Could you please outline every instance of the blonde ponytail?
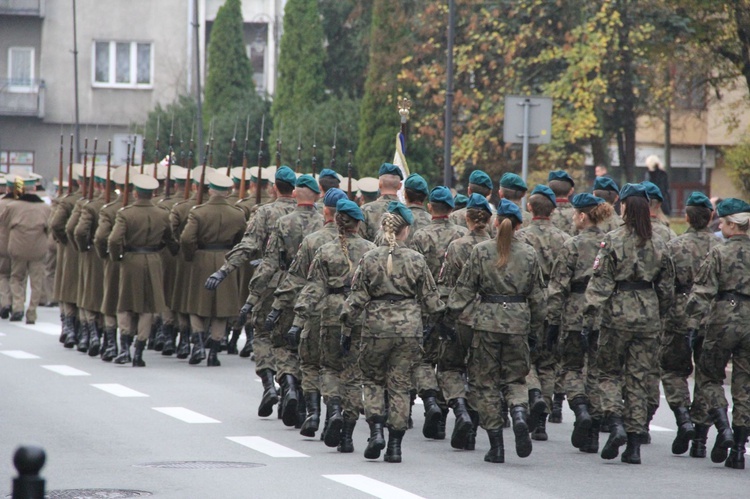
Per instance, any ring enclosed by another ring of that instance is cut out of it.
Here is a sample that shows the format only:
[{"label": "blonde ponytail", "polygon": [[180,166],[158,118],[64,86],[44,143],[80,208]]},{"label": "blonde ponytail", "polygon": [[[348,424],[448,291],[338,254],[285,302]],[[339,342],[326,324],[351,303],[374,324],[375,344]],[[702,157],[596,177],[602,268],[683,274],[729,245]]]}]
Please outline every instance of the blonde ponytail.
[{"label": "blonde ponytail", "polygon": [[511,245],[515,227],[513,222],[510,218],[500,217],[503,219],[500,222],[496,238],[496,245],[498,256],[496,263],[497,268],[503,268],[507,263],[510,257]]},{"label": "blonde ponytail", "polygon": [[349,253],[348,240],[347,242],[346,234],[356,231],[357,225],[357,221],[347,215],[338,212],[335,217],[335,221],[338,230],[340,247],[348,263],[350,274],[353,268]]},{"label": "blonde ponytail", "polygon": [[403,218],[393,213],[386,213],[384,216],[381,224],[385,240],[389,246],[389,250],[387,259],[386,272],[389,277],[392,274],[393,268],[393,252],[397,246],[397,235],[407,224]]}]

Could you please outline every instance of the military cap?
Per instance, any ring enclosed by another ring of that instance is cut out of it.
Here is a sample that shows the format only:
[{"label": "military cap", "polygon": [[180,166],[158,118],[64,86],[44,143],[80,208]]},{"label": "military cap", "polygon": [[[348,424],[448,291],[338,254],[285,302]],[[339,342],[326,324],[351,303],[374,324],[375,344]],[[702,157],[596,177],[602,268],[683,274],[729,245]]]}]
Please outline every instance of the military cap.
[{"label": "military cap", "polygon": [[462,194],[457,194],[454,198],[454,208],[461,208],[466,207],[467,203],[468,203],[469,199],[468,197]]},{"label": "military cap", "polygon": [[556,201],[556,197],[554,193],[548,186],[544,185],[538,185],[532,190],[531,195],[539,194],[544,196],[548,198],[552,202],[553,206],[557,207]]},{"label": "military cap", "polygon": [[348,199],[346,193],[342,190],[338,188],[331,188],[325,193],[323,201],[326,207],[336,207],[339,200],[344,199]]},{"label": "military cap", "polygon": [[[165,180],[167,176],[167,171],[166,165],[158,164],[156,167],[156,176],[157,180]],[[144,168],[144,173],[153,177],[154,175],[154,164],[147,164]]]},{"label": "military cap", "polygon": [[[293,170],[287,166],[282,166],[275,172],[274,177],[276,181],[283,181],[288,183],[294,186],[297,180],[296,176]],[[265,176],[265,170],[264,172],[264,178]]]},{"label": "military cap", "polygon": [[14,179],[14,184],[23,183],[24,186],[30,186],[35,184],[36,183],[36,179],[32,177],[28,176],[16,175]]},{"label": "military cap", "polygon": [[[277,168],[273,165],[267,167],[263,168],[263,174],[262,174],[264,179],[268,179],[271,183],[275,183]],[[282,168],[286,165],[281,165],[283,166],[279,168]],[[292,170],[288,166],[286,168]],[[290,182],[290,183],[294,184],[294,181]]]},{"label": "military cap", "polygon": [[175,165],[171,165],[171,176],[172,180],[183,182],[186,180],[187,174],[187,169],[181,166]]},{"label": "military cap", "polygon": [[360,191],[366,193],[370,194],[374,194],[378,192],[379,188],[379,183],[378,179],[371,177],[364,177],[358,180],[358,187]]},{"label": "military cap", "polygon": [[213,172],[206,175],[209,186],[210,189],[220,191],[226,191],[232,188],[234,184],[231,179],[222,173],[217,172]]},{"label": "military cap", "polygon": [[577,209],[581,209],[589,207],[596,206],[605,202],[603,199],[596,197],[591,194],[587,193],[579,193],[574,196],[571,200],[572,206]]},{"label": "military cap", "polygon": [[393,175],[397,175],[402,181],[404,178],[401,169],[397,166],[391,163],[384,163],[380,166],[378,175],[379,177],[388,174]]},{"label": "military cap", "polygon": [[[191,181],[195,184],[200,184],[202,175],[202,167],[195,167],[191,173]],[[210,167],[206,167],[205,176],[204,180],[203,185],[209,185],[209,178],[210,174],[216,172],[216,170]]]},{"label": "military cap", "polygon": [[[304,174],[297,178],[295,184],[294,182],[295,187],[300,188],[304,187],[309,189],[315,193],[320,195],[320,188],[318,184],[312,176],[308,174]],[[281,171],[285,168],[283,167],[278,171]]]},{"label": "military cap", "polygon": [[[111,181],[115,183],[115,184],[124,185],[126,180],[127,166],[121,166],[113,170],[111,177]],[[132,183],[132,177],[131,180],[131,185]]]},{"label": "military cap", "polygon": [[76,179],[79,179],[83,177],[83,164],[78,163],[74,163],[73,166],[73,174]]},{"label": "military cap", "polygon": [[359,221],[364,221],[364,217],[362,212],[358,205],[354,202],[347,199],[339,199],[336,205],[336,211],[343,214],[347,215],[352,218]]},{"label": "military cap", "polygon": [[642,197],[649,200],[649,195],[644,185],[638,184],[626,183],[622,188],[619,194],[620,200],[624,201],[629,197]]},{"label": "military cap", "polygon": [[613,179],[607,177],[599,176],[601,177],[596,177],[593,188],[593,190],[604,190],[619,193],[619,188],[617,184]]},{"label": "military cap", "polygon": [[640,183],[646,190],[650,199],[657,199],[660,201],[664,200],[663,194],[659,187],[653,183],[649,181],[644,181]]},{"label": "military cap", "polygon": [[412,212],[403,204],[397,201],[391,201],[388,205],[387,209],[389,213],[395,214],[400,216],[409,225],[413,225],[414,218]]},{"label": "military cap", "polygon": [[480,209],[492,214],[492,210],[489,203],[485,197],[475,193],[474,193],[469,197],[467,198],[467,202],[466,209]]},{"label": "military cap", "polygon": [[94,173],[95,181],[96,181],[100,183],[104,183],[106,181],[107,167],[105,166],[98,166],[94,168]]},{"label": "military cap", "polygon": [[318,178],[319,179],[323,177],[332,177],[338,179],[340,179],[339,175],[334,171],[330,169],[326,168],[325,168],[320,171]]},{"label": "military cap", "polygon": [[489,189],[493,189],[493,184],[491,178],[484,171],[478,170],[474,170],[470,175],[469,179],[469,183],[484,186]]},{"label": "military cap", "polygon": [[[230,170],[232,178],[235,182],[240,182],[242,178],[243,167],[239,166],[240,167],[235,167]],[[248,181],[252,178],[251,168],[245,169],[245,180]]]},{"label": "military cap", "polygon": [[404,187],[414,191],[419,192],[426,194],[430,192],[426,181],[422,176],[416,173],[411,173],[406,179],[404,183]]},{"label": "military cap", "polygon": [[43,180],[43,176],[39,174],[34,172],[30,172],[28,175],[29,177],[33,179],[37,182],[41,182]]},{"label": "military cap", "polygon": [[248,178],[249,180],[254,182],[258,182],[259,173],[263,175],[261,181],[264,182],[271,180],[267,175],[265,168],[262,169],[256,166],[248,169],[250,174]]},{"label": "military cap", "polygon": [[498,203],[497,210],[497,216],[512,217],[516,218],[518,222],[522,223],[523,219],[522,214],[520,210],[516,204],[504,198]]},{"label": "military cap", "polygon": [[150,192],[160,187],[158,181],[151,176],[143,174],[136,174],[131,179],[135,189],[139,191]]},{"label": "military cap", "polygon": [[727,198],[718,204],[717,209],[719,217],[724,217],[740,213],[750,212],[750,204],[742,200],[735,198]]},{"label": "military cap", "polygon": [[445,204],[452,208],[455,208],[455,201],[451,192],[447,187],[443,186],[437,186],[430,191],[429,196],[429,200],[431,203],[438,202]]},{"label": "military cap", "polygon": [[572,186],[576,186],[573,180],[568,173],[563,170],[555,170],[549,172],[548,177],[548,182],[554,180],[560,180],[569,182]]},{"label": "military cap", "polygon": [[713,210],[713,205],[708,197],[704,194],[700,192],[695,191],[691,193],[686,202],[686,206],[701,206]]},{"label": "military cap", "polygon": [[506,172],[501,178],[499,183],[501,187],[518,191],[527,191],[528,187],[527,185],[520,176],[514,173]]},{"label": "military cap", "polygon": [[[350,178],[348,177],[344,177],[340,184],[340,186],[344,191],[348,191],[349,189],[349,182]],[[358,182],[355,178],[351,178],[351,190],[354,194],[358,189]]]}]

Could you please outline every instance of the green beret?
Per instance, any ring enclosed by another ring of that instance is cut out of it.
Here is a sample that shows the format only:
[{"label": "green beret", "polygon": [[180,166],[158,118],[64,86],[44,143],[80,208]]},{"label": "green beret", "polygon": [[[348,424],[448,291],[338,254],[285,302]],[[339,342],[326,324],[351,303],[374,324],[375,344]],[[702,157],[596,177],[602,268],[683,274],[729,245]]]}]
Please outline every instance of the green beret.
[{"label": "green beret", "polygon": [[572,186],[576,186],[573,180],[568,173],[562,170],[556,170],[554,171],[550,171],[548,175],[548,182],[554,180],[560,180],[569,182]]},{"label": "green beret", "polygon": [[454,198],[454,208],[459,208],[466,207],[467,203],[468,203],[469,199],[468,197],[462,194],[457,194]]},{"label": "green beret", "polygon": [[520,176],[514,173],[504,173],[499,182],[501,187],[518,191],[527,191],[528,189],[527,185]]},{"label": "green beret", "polygon": [[649,181],[644,181],[640,183],[645,188],[650,200],[651,199],[657,199],[660,201],[664,201],[663,193],[658,186],[653,183]]},{"label": "green beret", "polygon": [[330,188],[326,193],[323,200],[324,206],[329,207],[336,207],[339,200],[343,199],[347,199],[346,193],[342,190],[338,188]]},{"label": "green beret", "polygon": [[336,211],[343,214],[347,215],[356,220],[360,221],[364,221],[364,217],[362,212],[358,205],[354,202],[347,199],[340,199],[336,205]]},{"label": "green beret", "polygon": [[438,202],[443,203],[453,208],[455,207],[455,202],[450,190],[444,186],[437,186],[431,190],[429,196],[429,200],[431,203]]},{"label": "green beret", "polygon": [[412,225],[414,220],[413,214],[411,212],[406,206],[401,203],[397,201],[391,201],[388,206],[387,211],[394,214],[399,215],[408,225]]},{"label": "green beret", "polygon": [[492,211],[490,207],[489,203],[485,197],[475,193],[473,193],[467,200],[466,209],[480,209],[492,214]]},{"label": "green beret", "polygon": [[484,171],[478,170],[474,170],[471,174],[469,178],[469,183],[484,186],[489,189],[493,189],[493,184],[491,178]]},{"label": "green beret", "polygon": [[553,206],[557,207],[556,201],[556,197],[554,193],[548,186],[544,185],[538,185],[532,190],[531,195],[539,194],[544,196],[548,198],[552,202]]},{"label": "green beret", "polygon": [[581,209],[589,207],[596,206],[605,202],[603,199],[596,197],[591,194],[587,193],[582,193],[574,195],[571,201],[572,206],[577,209]]},{"label": "green beret", "polygon": [[746,212],[750,212],[750,204],[742,200],[735,198],[727,198],[718,204],[717,209],[719,217],[724,217],[740,213]]},{"label": "green beret", "polygon": [[399,167],[391,163],[384,163],[380,166],[378,175],[379,177],[388,174],[393,175],[397,175],[402,181],[404,178],[403,173]]},{"label": "green beret", "polygon": [[608,177],[599,176],[601,177],[596,177],[593,188],[595,190],[605,190],[612,191],[619,194],[619,188],[614,180]]},{"label": "green beret", "polygon": [[708,197],[704,194],[700,192],[695,191],[691,193],[686,202],[686,206],[701,206],[713,210],[713,205]]},{"label": "green beret", "polygon": [[429,194],[429,189],[427,183],[424,178],[420,175],[416,173],[411,173],[406,179],[404,183],[404,188],[408,189],[426,194]]},{"label": "green beret", "polygon": [[625,200],[629,197],[642,197],[648,200],[649,199],[649,195],[644,185],[638,184],[627,183],[621,188],[619,195],[621,201]]},{"label": "green beret", "polygon": [[323,168],[320,172],[318,176],[319,179],[323,177],[332,177],[338,180],[339,180],[339,178],[335,171],[332,170],[327,168]]},{"label": "green beret", "polygon": [[[275,173],[275,180],[285,182],[295,187],[297,178],[293,170],[287,166],[281,166]],[[312,179],[313,183],[317,184],[314,179]]]},{"label": "green beret", "polygon": [[[297,178],[296,179],[295,187],[300,188],[304,187],[309,189],[315,193],[320,195],[320,189],[318,184],[315,179],[310,174],[304,174]],[[277,173],[277,180],[278,178],[278,171]],[[279,170],[283,170],[283,166],[282,168]],[[295,174],[292,172],[293,176]]]},{"label": "green beret", "polygon": [[497,210],[497,215],[507,217],[514,217],[520,223],[524,222],[523,221],[522,213],[516,204],[504,198],[498,203]]}]

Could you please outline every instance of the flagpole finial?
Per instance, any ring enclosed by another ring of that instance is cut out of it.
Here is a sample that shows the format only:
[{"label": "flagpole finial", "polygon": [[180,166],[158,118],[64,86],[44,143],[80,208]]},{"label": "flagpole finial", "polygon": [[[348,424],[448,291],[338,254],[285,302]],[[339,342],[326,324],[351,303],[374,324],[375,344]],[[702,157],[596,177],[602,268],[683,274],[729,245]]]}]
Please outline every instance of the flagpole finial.
[{"label": "flagpole finial", "polygon": [[409,99],[404,97],[404,98],[399,99],[398,106],[398,111],[401,118],[401,123],[405,123],[409,120],[410,110],[412,103]]}]

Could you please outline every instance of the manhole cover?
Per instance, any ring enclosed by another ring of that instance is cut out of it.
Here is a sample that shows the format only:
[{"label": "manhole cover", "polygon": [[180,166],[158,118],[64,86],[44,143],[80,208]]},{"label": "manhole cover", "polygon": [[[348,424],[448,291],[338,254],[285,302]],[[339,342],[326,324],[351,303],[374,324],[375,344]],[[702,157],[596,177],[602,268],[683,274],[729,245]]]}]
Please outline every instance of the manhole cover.
[{"label": "manhole cover", "polygon": [[114,499],[152,496],[150,492],[136,490],[116,489],[68,489],[64,490],[52,490],[47,492],[45,498],[50,499]]},{"label": "manhole cover", "polygon": [[154,468],[177,469],[225,469],[252,468],[265,466],[264,464],[247,462],[204,461],[167,461],[163,462],[154,462],[134,465],[135,467]]}]

